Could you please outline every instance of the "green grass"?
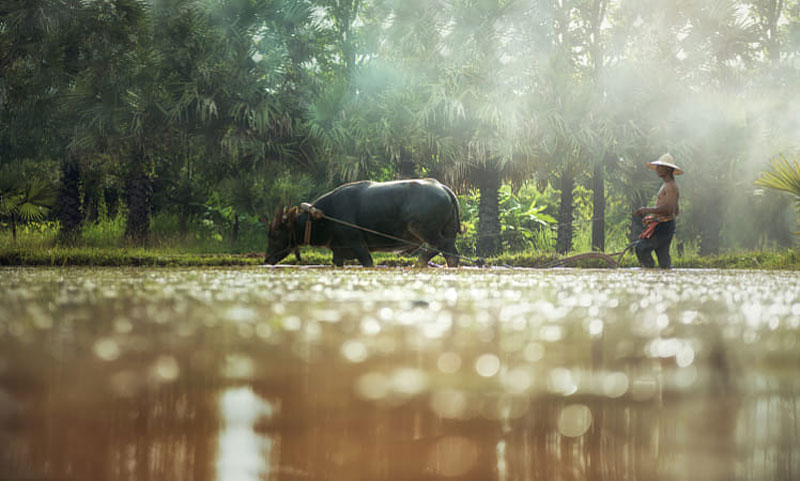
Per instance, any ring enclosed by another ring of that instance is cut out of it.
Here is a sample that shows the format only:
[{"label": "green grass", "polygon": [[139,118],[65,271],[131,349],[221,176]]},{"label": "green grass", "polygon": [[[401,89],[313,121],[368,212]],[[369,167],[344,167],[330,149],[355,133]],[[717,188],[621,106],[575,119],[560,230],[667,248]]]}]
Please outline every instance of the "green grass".
[{"label": "green grass", "polygon": [[[241,242],[233,245],[222,238],[194,233],[183,240],[160,231],[148,247],[129,246],[123,239],[123,223],[118,219],[86,227],[74,246],[60,246],[57,242],[57,226],[52,223],[37,223],[20,226],[17,240],[13,242],[9,230],[0,227],[0,265],[11,266],[154,266],[243,266],[263,264],[264,247],[258,247],[263,241],[253,232]],[[696,248],[690,247],[679,253],[673,249],[673,266],[677,268],[762,269],[800,270],[800,249],[729,252],[713,256],[698,256]],[[486,260],[487,266],[542,267],[553,261],[577,254],[572,252],[564,257],[551,251],[529,251],[503,254]],[[326,249],[303,248],[301,265],[332,265],[331,252]],[[384,253],[374,253],[373,258],[377,266],[415,266],[416,258]],[[609,265],[602,259],[584,259],[567,265],[582,268],[605,268]],[[629,251],[623,258],[621,267],[636,267],[638,263],[634,254]],[[298,265],[294,255],[290,255],[281,263],[285,265]],[[431,261],[444,266],[445,260],[438,256]],[[357,265],[356,261],[348,261],[346,265]],[[461,265],[472,265],[471,261],[463,261]]]},{"label": "green grass", "polygon": [[21,248],[0,247],[0,265],[33,266],[147,266],[159,267],[204,266],[257,265],[263,262],[263,255],[221,254],[201,254],[176,252],[164,249],[130,248],[64,247],[52,247],[40,249],[19,249]]},{"label": "green grass", "polygon": [[[176,248],[91,247],[25,246],[1,245],[0,250],[0,265],[11,266],[140,266],[163,267],[196,266],[250,266],[263,264],[263,252],[239,253],[219,253],[213,254],[182,251]],[[673,265],[677,268],[758,269],[800,270],[800,249],[778,251],[737,252],[705,257],[693,255],[673,257]],[[526,252],[508,254],[486,259],[487,266],[532,267],[541,267],[552,261],[566,257],[550,252]],[[374,253],[373,258],[377,266],[400,266],[409,267],[415,264],[416,258],[383,253]],[[302,265],[331,265],[331,251],[307,248],[302,251]],[[588,259],[569,264],[569,266],[584,268],[608,268],[608,264],[601,259]],[[628,252],[623,259],[621,267],[634,267],[638,265],[633,254]],[[293,254],[282,261],[282,265],[298,265]],[[444,258],[436,257],[432,262],[444,265]],[[359,265],[354,261],[350,261],[345,265]],[[471,265],[468,261],[461,265]]]},{"label": "green grass", "polygon": [[756,269],[781,270],[800,270],[800,249],[795,249],[739,252],[734,252],[711,256],[702,256],[694,255],[687,257],[681,257],[673,260],[674,266],[681,268]]}]

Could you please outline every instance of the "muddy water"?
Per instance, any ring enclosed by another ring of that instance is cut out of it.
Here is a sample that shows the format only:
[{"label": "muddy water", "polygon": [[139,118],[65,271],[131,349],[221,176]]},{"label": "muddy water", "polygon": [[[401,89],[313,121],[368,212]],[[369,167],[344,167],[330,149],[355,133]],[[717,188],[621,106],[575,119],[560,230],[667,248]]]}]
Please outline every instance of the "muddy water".
[{"label": "muddy water", "polygon": [[591,270],[400,270],[249,268],[221,269],[16,269],[0,269],[0,479],[225,481],[284,480],[800,480],[800,275],[786,272]]}]

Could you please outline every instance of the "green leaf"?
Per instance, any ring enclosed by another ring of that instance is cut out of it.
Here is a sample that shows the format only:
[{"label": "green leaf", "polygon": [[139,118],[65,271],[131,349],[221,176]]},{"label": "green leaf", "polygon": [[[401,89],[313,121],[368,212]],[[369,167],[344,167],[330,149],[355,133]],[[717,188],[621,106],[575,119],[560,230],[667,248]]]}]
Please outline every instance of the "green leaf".
[{"label": "green leaf", "polygon": [[764,171],[758,179],[756,179],[755,184],[766,188],[787,192],[800,198],[800,154],[798,157],[790,161],[783,156],[772,161],[770,170]]}]

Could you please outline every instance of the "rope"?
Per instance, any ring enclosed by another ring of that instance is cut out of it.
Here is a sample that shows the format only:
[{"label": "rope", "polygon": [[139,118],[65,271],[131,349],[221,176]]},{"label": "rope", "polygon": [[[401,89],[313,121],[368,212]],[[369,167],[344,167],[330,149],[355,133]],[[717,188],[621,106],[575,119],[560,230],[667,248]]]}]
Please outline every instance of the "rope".
[{"label": "rope", "polygon": [[[423,250],[457,258],[460,260],[467,261],[481,267],[486,266],[486,261],[481,258],[474,259],[466,256],[428,247],[421,243],[415,242],[368,228],[326,215],[322,210],[315,207],[311,204],[305,202],[300,205],[301,209],[309,214],[304,234],[304,246],[309,244],[312,220],[326,219],[339,224],[386,238]],[[575,261],[589,259],[601,259],[605,261],[613,268],[619,267],[624,256],[637,242],[633,241],[622,251],[608,254],[600,252],[592,252],[579,254],[538,265],[537,268],[551,268],[565,265]],[[514,268],[511,266],[504,264],[505,267]]]},{"label": "rope", "polygon": [[[485,266],[485,260],[479,258],[475,259],[458,254],[428,247],[421,243],[415,242],[358,225],[326,215],[323,211],[315,207],[311,204],[305,202],[300,204],[301,209],[309,214],[309,219],[306,221],[308,226],[312,219],[326,219],[342,225],[396,241],[416,248],[433,252],[440,253],[445,256],[453,257],[470,262],[478,266]],[[310,237],[310,228],[306,227],[307,231],[307,238]]]},{"label": "rope", "polygon": [[[605,261],[613,268],[619,267],[624,256],[636,243],[636,241],[629,243],[627,247],[621,251],[608,254],[600,252],[592,252],[574,255],[572,256],[548,262],[536,267],[547,268],[562,266],[578,260],[593,259],[601,259]],[[614,259],[615,256],[619,256],[618,259]]]},{"label": "rope", "polygon": [[293,251],[295,251],[295,253],[298,257],[299,262],[299,247],[296,240],[296,235],[292,229],[290,229],[289,232],[290,239],[289,246],[283,249],[274,255],[281,256],[287,255]]}]

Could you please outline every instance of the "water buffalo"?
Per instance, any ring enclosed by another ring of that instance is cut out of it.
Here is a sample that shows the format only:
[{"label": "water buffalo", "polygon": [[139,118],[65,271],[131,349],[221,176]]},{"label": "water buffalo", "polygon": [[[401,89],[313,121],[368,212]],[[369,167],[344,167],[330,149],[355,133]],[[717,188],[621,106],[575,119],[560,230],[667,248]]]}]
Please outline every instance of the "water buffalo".
[{"label": "water buffalo", "polygon": [[443,254],[449,267],[457,267],[459,259],[455,243],[456,234],[460,232],[460,208],[457,198],[449,188],[433,179],[415,179],[379,183],[367,181],[345,184],[323,195],[313,202],[313,208],[306,212],[294,207],[285,211],[280,206],[269,226],[269,240],[265,263],[276,264],[301,245],[324,246],[333,251],[333,264],[341,267],[346,259],[357,259],[363,267],[373,267],[372,251],[415,251],[418,244],[427,244],[433,248],[421,250],[419,265],[424,266],[439,252]]}]

